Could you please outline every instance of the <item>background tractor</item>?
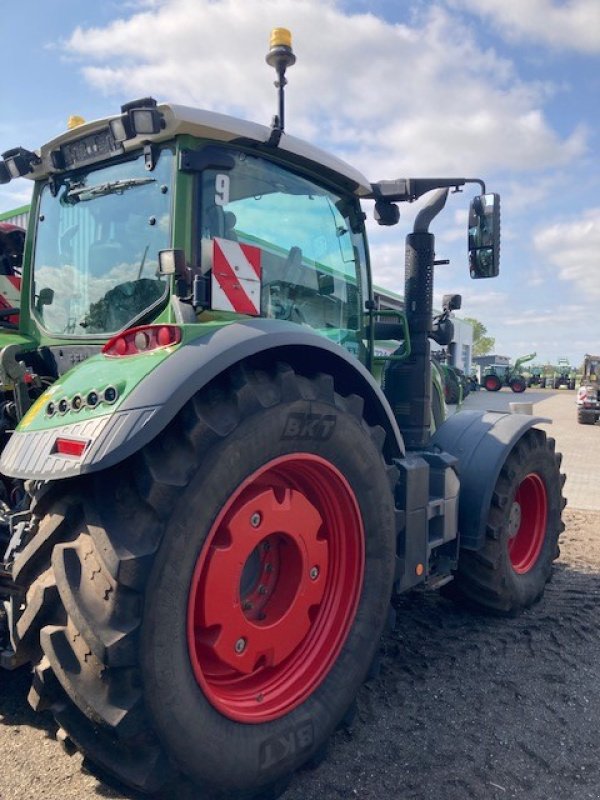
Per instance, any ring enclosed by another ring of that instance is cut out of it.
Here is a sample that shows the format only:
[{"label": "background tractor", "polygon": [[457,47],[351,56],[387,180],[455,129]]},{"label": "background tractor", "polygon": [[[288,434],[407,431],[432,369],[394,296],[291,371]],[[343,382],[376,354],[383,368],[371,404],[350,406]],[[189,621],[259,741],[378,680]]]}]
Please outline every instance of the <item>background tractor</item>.
[{"label": "background tractor", "polygon": [[524,372],[524,376],[526,379],[527,387],[536,386],[545,387],[544,376],[544,369],[543,365],[530,365]]},{"label": "background tractor", "polygon": [[571,390],[575,390],[577,376],[575,368],[571,366],[569,360],[566,358],[559,358],[552,377],[552,386],[555,390],[564,387]]},{"label": "background tractor", "polygon": [[25,237],[25,230],[18,226],[4,222],[0,222],[0,325],[5,328],[18,328],[18,312],[20,304],[21,276],[21,270]]},{"label": "background tractor", "polygon": [[472,389],[471,381],[462,370],[452,364],[448,363],[448,356],[446,350],[440,350],[432,353],[434,362],[438,368],[443,382],[444,397],[446,404],[460,404]]},{"label": "background tractor", "polygon": [[579,424],[594,425],[600,418],[600,392],[599,388],[600,374],[600,356],[595,356],[586,354],[584,358],[583,372],[577,397],[577,419]]},{"label": "background tractor", "polygon": [[513,392],[518,393],[524,392],[527,386],[527,380],[522,371],[522,365],[535,358],[536,352],[517,359],[513,365],[496,364],[486,367],[484,373],[482,380],[482,384],[487,391],[498,391],[504,386],[509,387]]},{"label": "background tractor", "polygon": [[[22,175],[35,184],[23,263],[19,329],[2,332],[0,366],[3,389],[2,515],[0,531],[0,667],[31,666],[30,704],[55,715],[61,740],[80,748],[89,764],[138,791],[155,792],[182,775],[206,797],[276,796],[296,769],[317,756],[350,709],[361,684],[372,669],[393,596],[417,586],[433,589],[452,582],[455,598],[494,614],[514,615],[541,597],[556,557],[564,503],[558,455],[533,416],[464,411],[444,420],[440,391],[433,391],[430,340],[445,348],[452,339],[451,319],[432,316],[435,240],[429,228],[452,193],[473,182],[480,188],[469,208],[468,241],[471,278],[497,276],[500,228],[499,199],[477,178],[403,178],[371,182],[352,166],[284,132],[284,72],[295,60],[288,31],[275,30],[266,60],[276,69],[280,108],[271,127],[146,98],[123,105],[119,114],[67,131],[35,152],[15,147],[0,160],[0,182]],[[406,240],[405,312],[378,313],[373,302],[363,204],[372,202],[379,225],[398,224],[398,203],[423,201]],[[391,354],[377,345],[394,341]]]}]

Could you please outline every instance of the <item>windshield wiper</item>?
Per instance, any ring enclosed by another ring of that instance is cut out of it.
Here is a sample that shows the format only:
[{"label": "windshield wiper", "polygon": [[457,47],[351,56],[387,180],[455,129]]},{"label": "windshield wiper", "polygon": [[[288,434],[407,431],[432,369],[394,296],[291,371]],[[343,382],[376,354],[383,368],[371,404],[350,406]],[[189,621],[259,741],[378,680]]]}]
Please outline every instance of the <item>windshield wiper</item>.
[{"label": "windshield wiper", "polygon": [[67,193],[67,198],[82,201],[86,201],[101,196],[112,194],[121,194],[127,189],[138,186],[147,184],[152,182],[156,182],[156,179],[151,177],[143,177],[138,178],[132,178],[113,181],[89,187],[84,186],[71,189]]}]

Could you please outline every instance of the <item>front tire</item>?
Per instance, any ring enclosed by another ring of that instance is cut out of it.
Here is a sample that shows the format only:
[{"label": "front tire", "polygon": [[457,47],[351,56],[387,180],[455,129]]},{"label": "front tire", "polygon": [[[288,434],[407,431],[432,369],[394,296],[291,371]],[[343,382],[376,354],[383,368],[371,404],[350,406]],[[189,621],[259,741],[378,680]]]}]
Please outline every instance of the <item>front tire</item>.
[{"label": "front tire", "polygon": [[57,509],[49,508],[37,535],[14,567],[22,582],[31,575],[23,634],[30,642],[39,627],[42,650],[36,660],[32,698],[36,707],[52,709],[58,722],[89,760],[124,783],[143,791],[154,791],[180,773],[202,788],[203,796],[250,798],[266,790],[277,795],[293,771],[317,753],[348,709],[373,660],[389,606],[395,555],[394,507],[389,469],[382,458],[383,430],[366,425],[361,398],[336,394],[331,376],[302,377],[283,366],[271,374],[243,367],[234,369],[194,398],[157,440],[123,465],[79,483],[79,492],[63,499],[57,529]]},{"label": "front tire", "polygon": [[511,616],[530,606],[541,597],[551,574],[553,561],[559,556],[558,538],[564,527],[560,516],[566,502],[562,496],[564,477],[559,470],[561,458],[554,451],[554,440],[546,438],[545,432],[534,429],[524,434],[508,456],[497,481],[488,515],[484,546],[475,552],[461,548],[458,569],[452,586],[452,594],[458,599],[492,613]]}]

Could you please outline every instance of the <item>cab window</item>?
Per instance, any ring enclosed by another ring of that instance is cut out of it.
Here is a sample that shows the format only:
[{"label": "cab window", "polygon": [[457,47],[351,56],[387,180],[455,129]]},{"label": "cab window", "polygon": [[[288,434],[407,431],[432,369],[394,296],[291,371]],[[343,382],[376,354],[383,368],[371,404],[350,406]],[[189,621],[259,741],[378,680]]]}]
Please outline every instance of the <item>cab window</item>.
[{"label": "cab window", "polygon": [[201,268],[206,274],[213,266],[216,239],[224,239],[249,249],[244,251],[260,268],[260,314],[265,317],[288,320],[311,327],[352,350],[358,347],[362,302],[361,269],[365,251],[362,233],[352,231],[351,219],[358,218],[355,198],[341,196],[307,179],[260,158],[243,153],[233,153],[233,168],[225,170],[211,169],[201,173],[200,210]]}]

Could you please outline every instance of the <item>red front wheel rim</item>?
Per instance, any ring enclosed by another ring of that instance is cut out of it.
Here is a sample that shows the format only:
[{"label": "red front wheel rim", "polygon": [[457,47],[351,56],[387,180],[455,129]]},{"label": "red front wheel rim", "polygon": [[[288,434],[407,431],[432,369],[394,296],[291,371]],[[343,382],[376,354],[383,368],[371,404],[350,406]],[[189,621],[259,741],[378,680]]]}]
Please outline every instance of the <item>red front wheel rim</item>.
[{"label": "red front wheel rim", "polygon": [[509,525],[509,557],[513,568],[517,573],[522,574],[529,572],[535,565],[542,549],[546,533],[548,505],[546,487],[541,477],[536,473],[531,473],[523,479],[517,490],[511,511]]},{"label": "red front wheel rim", "polygon": [[259,723],[282,717],[307,699],[323,681],[337,659],[355,619],[363,581],[365,560],[363,527],[357,500],[345,477],[328,461],[312,454],[296,453],[272,460],[249,477],[228,500],[210,530],[194,571],[189,594],[187,625],[188,645],[194,676],[210,703],[228,718],[249,723]]}]

